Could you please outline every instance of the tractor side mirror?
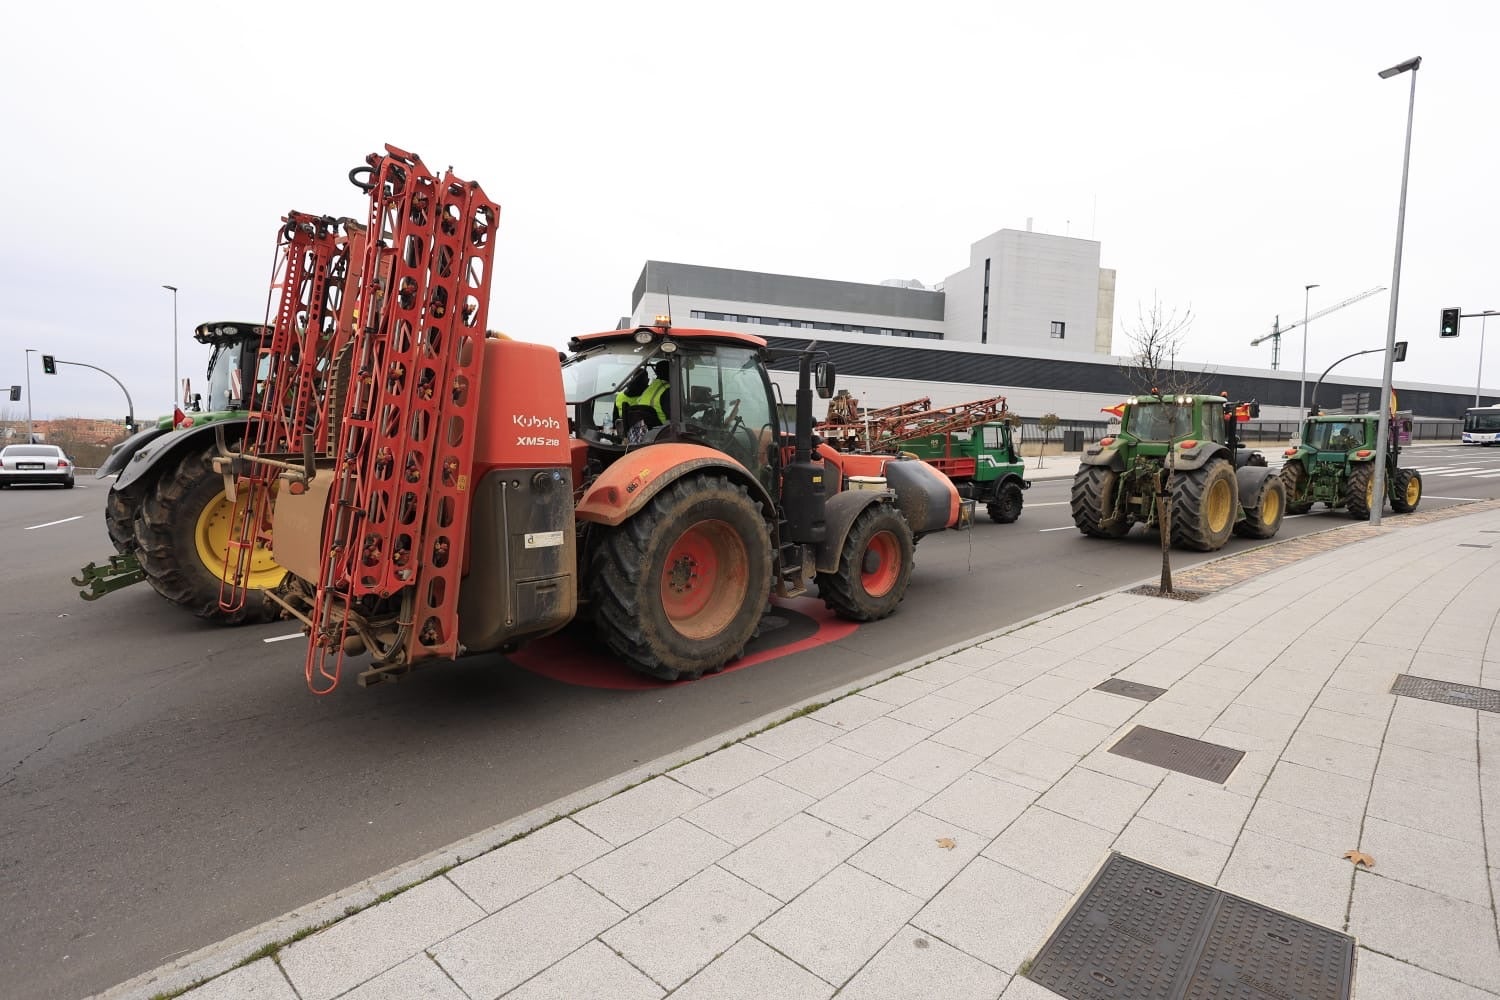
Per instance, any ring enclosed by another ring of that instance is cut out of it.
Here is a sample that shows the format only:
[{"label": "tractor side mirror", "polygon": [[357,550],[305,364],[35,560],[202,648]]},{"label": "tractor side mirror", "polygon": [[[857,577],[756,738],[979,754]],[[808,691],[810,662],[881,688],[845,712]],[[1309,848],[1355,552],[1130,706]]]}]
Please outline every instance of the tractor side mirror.
[{"label": "tractor side mirror", "polygon": [[192,397],[192,405],[191,407],[194,412],[202,412],[202,397],[201,393],[194,393]]},{"label": "tractor side mirror", "polygon": [[817,394],[821,399],[829,399],[834,395],[836,376],[836,368],[832,361],[825,360],[817,362],[815,369],[815,382]]}]

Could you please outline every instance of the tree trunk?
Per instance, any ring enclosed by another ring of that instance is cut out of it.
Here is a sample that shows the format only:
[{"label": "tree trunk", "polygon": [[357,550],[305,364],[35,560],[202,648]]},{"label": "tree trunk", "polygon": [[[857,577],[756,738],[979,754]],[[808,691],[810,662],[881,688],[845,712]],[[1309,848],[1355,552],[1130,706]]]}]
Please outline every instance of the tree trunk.
[{"label": "tree trunk", "polygon": [[1171,473],[1171,464],[1172,456],[1168,456],[1169,465],[1162,478],[1161,485],[1156,498],[1162,560],[1159,590],[1164,594],[1173,594],[1173,587],[1169,555],[1170,549],[1170,505],[1168,501]]}]

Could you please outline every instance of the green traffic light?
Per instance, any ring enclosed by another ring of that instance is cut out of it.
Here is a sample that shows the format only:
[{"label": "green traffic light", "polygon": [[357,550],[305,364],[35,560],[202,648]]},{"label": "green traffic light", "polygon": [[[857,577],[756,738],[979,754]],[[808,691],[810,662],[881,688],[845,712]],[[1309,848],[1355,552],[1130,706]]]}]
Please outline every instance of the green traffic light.
[{"label": "green traffic light", "polygon": [[45,374],[52,375],[56,375],[56,366],[55,357],[47,354],[42,354],[42,366]]}]

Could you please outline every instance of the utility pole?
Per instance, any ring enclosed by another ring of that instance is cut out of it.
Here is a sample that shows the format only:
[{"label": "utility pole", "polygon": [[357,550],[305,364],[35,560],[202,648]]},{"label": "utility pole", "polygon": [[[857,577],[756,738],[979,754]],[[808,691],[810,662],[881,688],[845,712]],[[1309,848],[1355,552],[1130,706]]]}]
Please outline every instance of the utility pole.
[{"label": "utility pole", "polygon": [[32,396],[29,379],[30,365],[30,353],[37,353],[37,349],[25,349],[26,375],[27,427],[27,434],[26,443],[30,444],[34,441],[32,411]]},{"label": "utility pole", "polygon": [[175,285],[165,284],[160,287],[172,292],[173,312],[173,333],[172,337],[173,359],[173,388],[171,398],[175,409],[178,403],[181,390],[180,385],[178,367],[178,289]]},{"label": "utility pole", "polygon": [[1309,319],[1308,312],[1310,293],[1312,289],[1320,287],[1319,283],[1305,285],[1304,316],[1302,334],[1302,355],[1301,376],[1299,382],[1299,421],[1305,415],[1304,400],[1307,369],[1307,350]]}]

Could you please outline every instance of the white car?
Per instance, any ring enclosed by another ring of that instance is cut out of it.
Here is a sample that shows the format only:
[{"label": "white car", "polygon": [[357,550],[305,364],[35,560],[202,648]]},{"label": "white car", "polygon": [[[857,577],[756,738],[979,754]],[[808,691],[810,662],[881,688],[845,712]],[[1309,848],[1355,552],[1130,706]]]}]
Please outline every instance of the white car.
[{"label": "white car", "polygon": [[75,484],[75,465],[58,446],[43,444],[18,444],[7,446],[0,451],[0,488],[23,484],[55,484],[71,489]]}]

